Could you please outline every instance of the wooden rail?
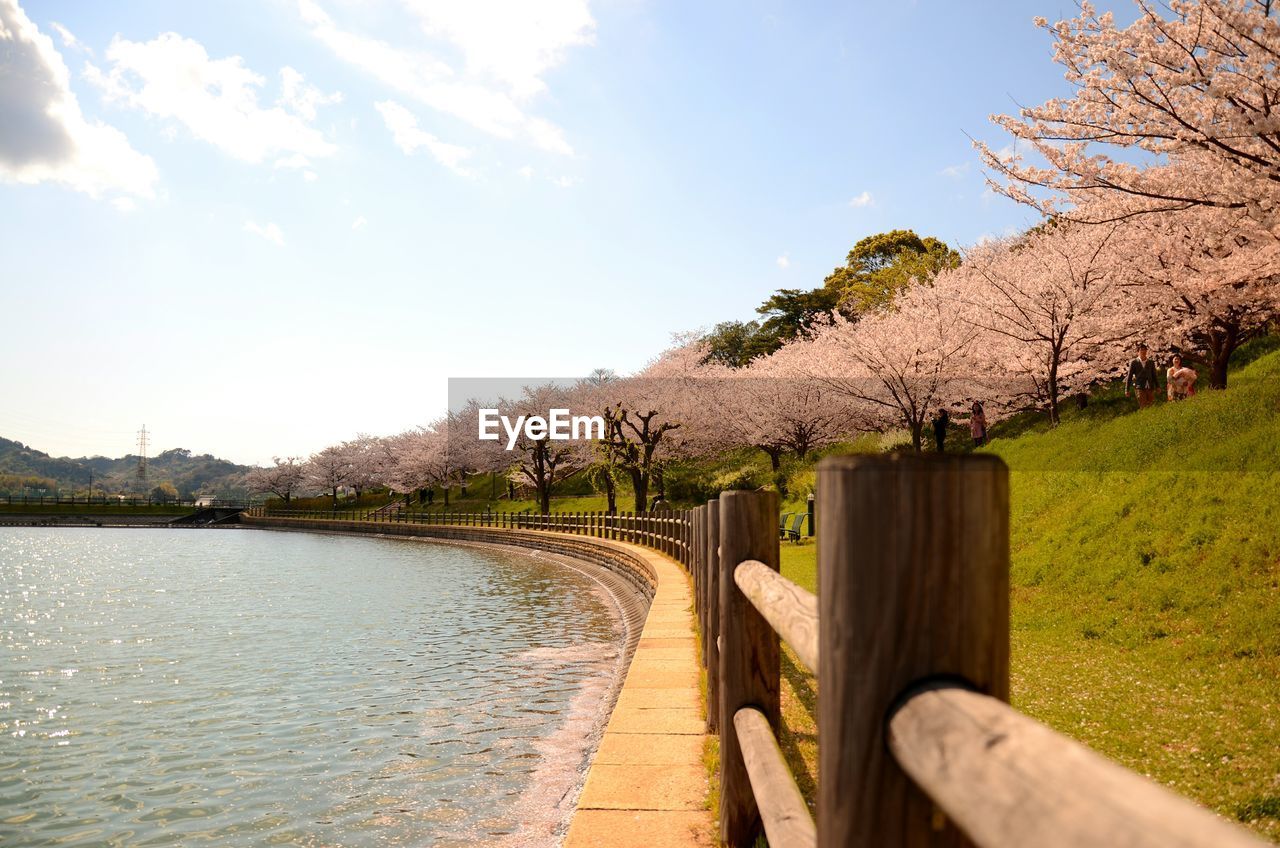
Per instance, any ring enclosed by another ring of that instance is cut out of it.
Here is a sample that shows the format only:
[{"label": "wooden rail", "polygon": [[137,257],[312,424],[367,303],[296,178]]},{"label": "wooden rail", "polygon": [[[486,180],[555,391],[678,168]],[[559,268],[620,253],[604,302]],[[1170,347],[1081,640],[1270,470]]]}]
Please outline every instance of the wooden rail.
[{"label": "wooden rail", "polygon": [[978,845],[1035,845],[1047,848],[1090,848],[1102,845],[1121,845],[1131,848],[1189,848],[1196,846],[1257,846],[1261,842],[1236,826],[1032,720],[997,699],[953,685],[919,688],[896,710],[889,723],[889,744],[896,760],[917,785]]},{"label": "wooden rail", "polygon": [[800,660],[810,672],[817,673],[819,652],[819,616],[816,596],[784,577],[761,562],[749,560],[737,566],[733,574],[736,585],[785,642],[790,645]]},{"label": "wooden rail", "polygon": [[645,513],[626,512],[611,514],[603,512],[578,512],[543,514],[528,512],[421,512],[404,509],[393,511],[380,507],[309,510],[268,508],[260,506],[251,511],[251,515],[381,523],[484,527],[493,528],[539,530],[630,542],[652,548],[689,567],[693,557],[694,533],[690,510],[673,510]]},{"label": "wooden rail", "polygon": [[[750,846],[765,832],[772,848],[858,846],[947,846],[1081,848],[1097,846],[1241,848],[1266,844],[1247,831],[1070,740],[1008,707],[1009,620],[1008,475],[1003,463],[991,456],[933,457],[895,455],[829,458],[819,465],[817,510],[824,530],[818,538],[819,593],[809,593],[777,574],[777,504],[772,493],[729,492],[693,512],[694,537],[719,539],[697,547],[692,567],[709,682],[721,737],[721,840],[728,846]],[[781,636],[818,679],[819,792],[815,822],[777,749],[777,636]]]},{"label": "wooden rail", "polygon": [[[720,838],[726,846],[752,846],[763,832],[772,848],[860,848],[942,846],[1081,848],[1100,846],[1200,848],[1256,848],[1267,844],[1240,827],[1066,738],[1008,707],[1009,635],[1008,472],[993,455],[828,457],[819,464],[817,510],[824,528],[818,538],[819,593],[810,593],[779,575],[778,495],[771,492],[726,492],[694,510],[643,514],[409,513],[372,519],[544,530],[627,541],[655,548],[684,564],[692,577],[707,683],[707,732],[720,734]],[[810,813],[779,750],[780,635],[818,678],[819,777],[816,821]]]}]

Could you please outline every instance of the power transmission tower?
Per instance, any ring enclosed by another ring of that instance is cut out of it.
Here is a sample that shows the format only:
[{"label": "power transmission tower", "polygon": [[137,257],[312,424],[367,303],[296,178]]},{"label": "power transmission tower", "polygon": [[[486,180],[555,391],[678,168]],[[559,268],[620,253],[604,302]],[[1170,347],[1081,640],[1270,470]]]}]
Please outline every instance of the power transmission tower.
[{"label": "power transmission tower", "polygon": [[138,443],[139,455],[137,471],[137,479],[141,482],[145,483],[147,475],[147,458],[148,434],[144,424],[138,435]]}]

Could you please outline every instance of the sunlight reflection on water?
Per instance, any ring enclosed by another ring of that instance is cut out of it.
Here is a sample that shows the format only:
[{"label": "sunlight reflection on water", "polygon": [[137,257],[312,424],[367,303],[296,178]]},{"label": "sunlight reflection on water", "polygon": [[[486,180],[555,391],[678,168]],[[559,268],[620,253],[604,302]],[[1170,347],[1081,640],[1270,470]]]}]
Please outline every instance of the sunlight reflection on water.
[{"label": "sunlight reflection on water", "polygon": [[622,628],[609,600],[589,577],[551,562],[493,551],[400,541],[285,533],[7,528],[0,530],[0,845],[212,843],[216,844],[391,845],[557,845],[612,688],[622,643]]}]

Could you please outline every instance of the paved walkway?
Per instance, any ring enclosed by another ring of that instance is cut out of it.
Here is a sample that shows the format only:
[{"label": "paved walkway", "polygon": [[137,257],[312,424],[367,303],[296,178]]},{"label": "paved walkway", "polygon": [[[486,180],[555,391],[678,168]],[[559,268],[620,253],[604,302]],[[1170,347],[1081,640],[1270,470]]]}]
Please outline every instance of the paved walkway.
[{"label": "paved walkway", "polygon": [[679,565],[646,548],[611,541],[643,557],[658,575],[658,588],[616,706],[597,751],[564,844],[565,848],[658,848],[665,846],[713,846],[714,825],[706,805],[708,782],[703,761],[705,718],[700,704],[699,673],[693,626],[692,591],[687,575]]}]

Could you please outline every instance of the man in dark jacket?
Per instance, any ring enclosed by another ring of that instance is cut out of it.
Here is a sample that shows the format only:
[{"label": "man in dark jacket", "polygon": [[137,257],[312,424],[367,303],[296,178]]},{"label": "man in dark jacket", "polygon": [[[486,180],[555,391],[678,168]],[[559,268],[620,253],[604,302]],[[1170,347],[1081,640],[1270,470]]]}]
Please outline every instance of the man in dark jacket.
[{"label": "man in dark jacket", "polygon": [[1148,349],[1146,344],[1138,344],[1138,357],[1130,362],[1125,384],[1125,396],[1127,397],[1131,388],[1136,390],[1139,409],[1151,406],[1154,402],[1155,392],[1158,388],[1158,372],[1154,361],[1148,357]]}]

